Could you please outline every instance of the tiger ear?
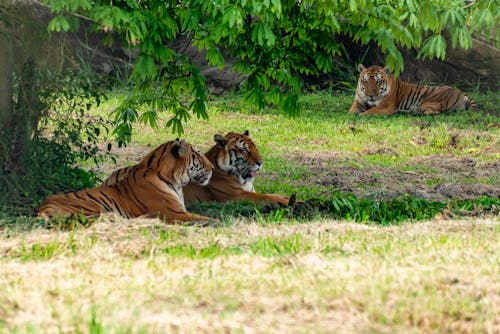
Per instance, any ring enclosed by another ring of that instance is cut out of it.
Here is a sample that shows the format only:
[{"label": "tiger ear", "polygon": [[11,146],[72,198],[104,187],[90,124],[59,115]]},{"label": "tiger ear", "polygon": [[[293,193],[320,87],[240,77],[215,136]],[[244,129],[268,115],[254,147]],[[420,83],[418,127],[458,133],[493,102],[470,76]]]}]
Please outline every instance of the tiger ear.
[{"label": "tiger ear", "polygon": [[384,70],[386,74],[389,74],[390,72],[390,70],[388,66],[386,66],[382,69]]},{"label": "tiger ear", "polygon": [[243,135],[248,136],[250,136],[249,130],[245,130],[243,133]]},{"label": "tiger ear", "polygon": [[365,70],[366,68],[363,64],[359,64],[358,67],[358,71],[361,72]]},{"label": "tiger ear", "polygon": [[218,134],[216,134],[215,136],[214,134],[214,139],[218,147],[222,149],[226,146],[228,142],[222,135]]},{"label": "tiger ear", "polygon": [[176,142],[173,147],[171,151],[174,156],[179,159],[179,158],[183,158],[187,155],[189,150],[188,148],[188,144],[184,139],[179,141],[179,139],[176,139]]}]

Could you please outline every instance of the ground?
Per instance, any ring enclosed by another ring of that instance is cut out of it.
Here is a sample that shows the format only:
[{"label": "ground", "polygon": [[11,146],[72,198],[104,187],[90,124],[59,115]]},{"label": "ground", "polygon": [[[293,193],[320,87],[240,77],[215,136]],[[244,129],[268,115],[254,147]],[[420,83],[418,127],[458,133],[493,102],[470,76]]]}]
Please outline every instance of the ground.
[{"label": "ground", "polygon": [[27,231],[8,229],[0,236],[0,332],[25,333],[39,332],[146,333],[160,332],[183,333],[256,333],[260,332],[279,333],[395,333],[498,333],[500,329],[498,313],[500,306],[499,258],[500,232],[498,220],[484,219],[451,220],[439,218],[426,222],[389,226],[325,220],[303,223],[270,225],[246,220],[235,221],[231,226],[201,227],[166,226],[160,221],[139,219],[126,220],[112,215],[102,217],[90,227],[70,231],[39,229]]},{"label": "ground", "polygon": [[[350,193],[360,197],[386,200],[406,195],[431,201],[443,201],[451,199],[473,199],[483,196],[500,197],[500,160],[494,161],[483,161],[477,158],[469,157],[456,157],[452,155],[434,155],[413,157],[402,165],[396,166],[382,166],[366,165],[364,157],[376,154],[391,152],[391,148],[369,147],[358,154],[344,154],[335,150],[305,151],[296,152],[288,158],[288,163],[301,166],[307,170],[305,174],[315,175],[310,177],[289,181],[291,186],[321,186],[327,189],[333,188],[345,193]],[[152,147],[133,144],[128,147],[115,150],[118,154],[117,164],[107,163],[100,166],[96,171],[104,177],[120,166],[137,163]],[[264,171],[261,176],[264,183],[270,180],[277,181],[287,175],[284,171],[268,172]],[[491,154],[500,153],[500,148],[491,147]]]},{"label": "ground", "polygon": [[[354,157],[348,160],[333,153],[323,152],[319,155],[316,151],[311,154],[305,153],[295,156],[293,161],[307,166],[317,178],[297,181],[303,185],[308,184],[312,185],[321,184],[326,186],[330,185],[339,190],[346,193],[351,193],[361,197],[381,199],[391,199],[399,196],[406,195],[431,201],[442,201],[454,198],[465,199],[477,198],[481,196],[500,197],[500,162],[482,162],[476,159],[450,156],[434,156],[418,157],[408,161],[406,166],[393,167],[379,166],[362,166],[363,161],[357,162]],[[487,178],[497,180],[496,185],[476,182]],[[420,166],[419,171],[407,170],[409,166]],[[474,184],[463,182],[467,179],[475,179]]]},{"label": "ground", "polygon": [[[209,210],[222,221],[215,225],[171,226],[155,219],[126,219],[110,213],[93,220],[41,222],[29,217],[0,217],[0,333],[84,332],[95,333],[305,333],[500,333],[500,266],[500,222],[498,218],[500,140],[496,94],[485,95],[480,104],[484,112],[454,113],[432,117],[359,118],[345,113],[353,97],[328,92],[306,96],[304,112],[296,118],[289,118],[274,110],[257,112],[242,105],[241,98],[218,98],[208,121],[197,120],[187,124],[184,136],[205,152],[212,144],[214,133],[249,130],[264,158],[264,167],[256,182],[257,191],[296,195],[315,205],[315,198],[331,199],[333,205],[356,197],[365,201],[357,207],[348,207],[347,214],[334,216],[310,210],[311,215],[288,215],[288,209],[272,207],[266,212],[250,207],[243,215],[241,207],[209,204],[200,210]],[[133,142],[127,148],[115,149],[117,164],[105,163],[95,170],[104,177],[118,167],[137,163],[148,152],[175,135],[164,129],[137,127]],[[489,210],[471,205],[465,214],[451,212],[442,205],[458,199],[476,199],[488,195]],[[430,215],[392,215],[388,213],[432,209],[434,200],[442,201]],[[417,198],[400,206],[382,206],[383,201],[397,198],[402,195]],[[365,214],[363,204],[379,212],[384,221]]]}]

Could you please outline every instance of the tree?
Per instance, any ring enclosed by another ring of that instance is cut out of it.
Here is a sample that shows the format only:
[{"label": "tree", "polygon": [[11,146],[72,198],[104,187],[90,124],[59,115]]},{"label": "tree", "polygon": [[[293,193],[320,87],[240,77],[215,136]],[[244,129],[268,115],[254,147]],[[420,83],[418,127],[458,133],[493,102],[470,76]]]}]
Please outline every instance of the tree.
[{"label": "tree", "polygon": [[286,113],[292,115],[299,110],[298,95],[302,88],[301,75],[318,75],[332,70],[334,57],[339,56],[342,46],[336,37],[342,34],[362,43],[375,42],[386,54],[386,64],[398,74],[404,66],[399,48],[418,48],[420,57],[445,59],[447,46],[443,33],[447,30],[451,36],[451,47],[470,48],[472,34],[481,33],[494,38],[500,46],[500,31],[497,27],[500,17],[500,0],[263,0],[169,0],[159,1],[145,0],[101,1],[79,0],[46,0],[52,11],[58,14],[50,23],[49,29],[53,31],[69,30],[78,27],[78,19],[83,18],[94,23],[95,28],[119,38],[127,45],[138,48],[141,52],[136,61],[131,81],[135,89],[115,111],[116,123],[115,133],[122,142],[130,138],[132,125],[136,120],[156,125],[158,112],[166,110],[172,114],[167,124],[176,132],[182,132],[182,123],[192,114],[206,119],[207,92],[204,79],[197,68],[182,50],[177,52],[173,48],[174,41],[182,35],[188,38],[191,44],[205,51],[207,62],[213,66],[224,67],[223,51],[228,52],[237,59],[232,68],[246,76],[242,88],[247,100],[258,107],[264,107],[268,102],[277,105]]},{"label": "tree", "polygon": [[0,166],[17,172],[22,171],[24,167],[22,161],[25,156],[30,154],[30,139],[37,126],[40,115],[39,103],[36,88],[35,67],[34,61],[26,50],[33,48],[33,41],[38,35],[34,33],[36,24],[32,8],[23,4],[10,1],[1,1],[0,6],[0,32],[3,36],[0,42],[0,143]]},{"label": "tree", "polygon": [[56,38],[61,36],[54,36],[49,40],[46,23],[41,18],[38,12],[39,8],[29,1],[0,0],[0,32],[2,36],[0,40],[0,190],[0,215],[5,212],[14,213],[30,213],[30,205],[54,192],[93,185],[96,176],[78,168],[75,163],[88,159],[99,159],[97,144],[99,135],[106,127],[103,121],[95,117],[86,116],[91,105],[100,101],[104,96],[103,91],[110,87],[105,83],[100,84],[101,78],[84,68],[62,70],[64,63],[74,59],[67,52],[64,58],[52,51],[66,50],[64,38]]}]

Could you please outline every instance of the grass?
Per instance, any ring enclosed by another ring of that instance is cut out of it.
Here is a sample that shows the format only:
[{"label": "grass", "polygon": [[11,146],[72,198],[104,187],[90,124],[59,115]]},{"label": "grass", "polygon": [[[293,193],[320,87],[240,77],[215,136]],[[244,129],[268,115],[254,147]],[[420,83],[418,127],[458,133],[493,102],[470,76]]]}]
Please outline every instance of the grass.
[{"label": "grass", "polygon": [[[299,116],[291,118],[272,108],[260,111],[252,109],[238,95],[228,94],[214,99],[209,105],[210,120],[191,120],[186,123],[184,137],[204,151],[213,145],[213,134],[249,130],[264,158],[264,171],[256,181],[256,188],[262,192],[290,194],[295,193],[302,199],[328,196],[336,191],[352,193],[359,197],[378,198],[387,200],[406,195],[429,201],[445,202],[453,196],[430,193],[426,188],[419,194],[414,193],[420,184],[426,184],[429,189],[439,184],[468,184],[495,185],[500,184],[500,176],[492,171],[498,167],[494,164],[500,157],[500,140],[498,124],[499,111],[496,107],[500,101],[498,94],[492,93],[473,94],[481,110],[475,112],[457,112],[434,116],[414,116],[400,115],[389,117],[362,117],[346,114],[352,100],[352,95],[338,92],[321,92],[302,96],[303,111]],[[175,136],[167,129],[152,129],[138,126],[134,132],[134,141],[124,153],[128,159],[120,162],[123,166],[137,161],[149,150]],[[114,97],[108,103],[101,106],[100,113],[112,110]],[[469,160],[478,167],[485,171],[484,175],[475,174]],[[487,190],[479,194],[471,194],[467,199],[488,195]],[[164,115],[159,124],[166,124],[168,115]],[[106,173],[117,167],[111,166]],[[413,174],[421,177],[408,178]],[[403,187],[396,189],[400,183]]]},{"label": "grass", "polygon": [[[217,226],[167,226],[158,220],[126,219],[110,214],[89,221],[73,217],[57,219],[49,223],[29,217],[0,216],[0,333],[74,332],[79,333],[229,332],[400,333],[499,333],[500,222],[498,218],[498,165],[500,141],[498,122],[500,98],[497,93],[473,94],[481,110],[423,117],[405,116],[363,118],[346,114],[353,96],[330,91],[302,96],[304,112],[292,119],[271,108],[263,111],[252,110],[235,94],[227,94],[210,102],[210,121],[194,120],[187,122],[184,137],[205,151],[213,144],[213,134],[249,130],[264,158],[264,167],[256,182],[257,191],[296,195],[307,203],[294,209],[238,202],[227,204],[200,204],[189,209],[221,218]],[[115,151],[121,166],[130,165],[161,143],[176,136],[166,130],[138,126],[129,147]],[[104,113],[114,106],[117,94],[95,112]],[[105,174],[117,167],[109,162],[96,171]]]},{"label": "grass", "polygon": [[11,229],[11,235],[0,243],[1,264],[5,272],[0,278],[0,332],[51,332],[55,331],[108,333],[151,332],[263,332],[341,332],[345,333],[394,332],[428,333],[433,332],[452,332],[457,333],[496,332],[500,327],[497,311],[500,306],[498,291],[500,228],[497,219],[454,220],[440,219],[430,222],[389,227],[324,220],[307,223],[268,224],[264,226],[241,220],[228,227],[168,227],[155,220],[126,220],[106,215],[89,228],[80,228],[73,231],[48,231],[42,228],[27,232]]}]

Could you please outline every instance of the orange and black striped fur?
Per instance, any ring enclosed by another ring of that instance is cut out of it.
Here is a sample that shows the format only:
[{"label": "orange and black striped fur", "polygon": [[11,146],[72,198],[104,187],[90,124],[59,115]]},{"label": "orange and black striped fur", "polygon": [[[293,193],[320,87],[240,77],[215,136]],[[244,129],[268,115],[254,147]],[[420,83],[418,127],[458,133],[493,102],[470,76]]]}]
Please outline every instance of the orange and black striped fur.
[{"label": "orange and black striped fur", "polygon": [[[259,194],[254,191],[253,183],[258,172],[262,167],[263,161],[253,141],[250,137],[249,132],[246,131],[242,134],[231,132],[224,136],[217,134],[213,137],[216,143],[205,155],[215,167],[210,182],[206,187],[202,187],[194,183],[190,183],[184,186],[184,199],[186,205],[197,202],[215,201],[222,202],[241,200],[249,200],[255,202],[261,202],[280,203],[284,205],[290,205],[290,199],[281,195],[269,194]],[[116,182],[134,167],[127,167],[123,169],[115,171],[108,179],[103,182],[106,184]]]},{"label": "orange and black striped fur", "polygon": [[201,186],[208,184],[214,166],[207,158],[185,141],[177,139],[163,144],[151,152],[137,165],[131,168],[121,181],[113,184],[48,197],[38,209],[38,216],[44,218],[75,213],[81,213],[87,216],[96,216],[106,212],[116,212],[128,218],[143,216],[148,217],[158,217],[172,223],[181,221],[204,220],[215,220],[211,218],[187,212],[184,205],[183,191],[182,187],[190,181]]},{"label": "orange and black striped fur", "polygon": [[355,99],[350,109],[349,113],[356,113],[362,115],[392,115],[398,111],[409,112],[427,115],[462,109],[468,109],[475,110],[476,106],[473,99],[458,89],[448,86],[428,86],[404,82],[396,78],[389,71],[388,67],[373,66],[366,68],[361,64],[358,67],[360,74],[357,86]]},{"label": "orange and black striped fur", "polygon": [[254,191],[253,183],[258,172],[263,167],[263,160],[259,153],[255,144],[251,138],[248,130],[241,134],[232,132],[224,136],[217,134],[213,137],[216,143],[205,155],[215,167],[213,175],[207,187],[203,188],[195,184],[190,183],[184,187],[185,199],[186,205],[196,202],[216,201],[221,202],[240,200],[249,200],[255,202],[262,202],[279,203],[285,205],[290,205],[290,199],[281,195],[271,194],[259,194]]}]

